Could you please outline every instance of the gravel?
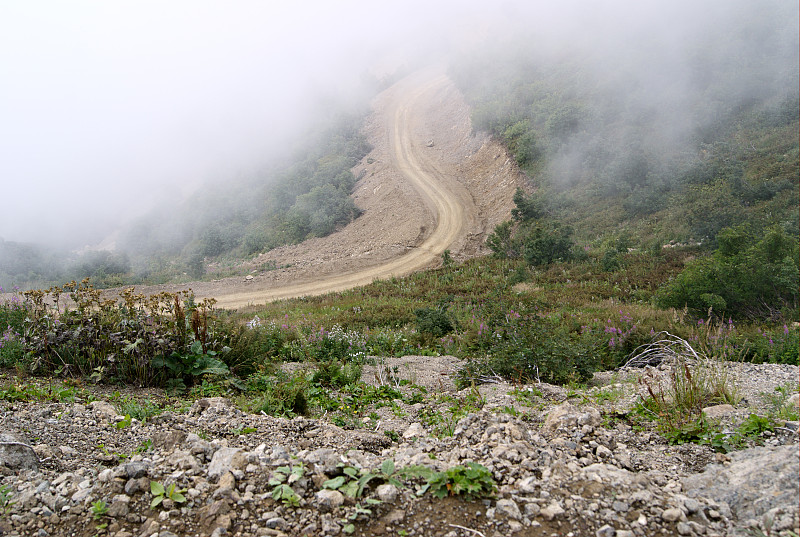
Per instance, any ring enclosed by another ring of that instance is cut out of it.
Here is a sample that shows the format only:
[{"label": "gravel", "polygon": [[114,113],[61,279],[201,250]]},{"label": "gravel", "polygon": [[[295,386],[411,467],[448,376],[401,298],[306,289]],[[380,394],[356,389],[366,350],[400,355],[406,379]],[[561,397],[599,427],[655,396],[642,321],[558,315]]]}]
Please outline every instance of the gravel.
[{"label": "gravel", "polygon": [[[670,445],[655,431],[634,429],[622,416],[641,388],[636,377],[666,373],[655,369],[596,374],[595,386],[569,399],[563,387],[488,385],[479,387],[485,405],[455,422],[451,436],[435,437],[421,425],[421,417],[433,409],[445,416],[452,403],[444,403],[443,393],[457,400],[471,393],[457,392],[450,382],[417,405],[404,405],[390,426],[400,433],[393,442],[382,422],[357,429],[341,429],[323,417],[285,419],[242,412],[228,398],[199,399],[183,412],[170,412],[117,429],[118,413],[111,402],[0,402],[0,432],[7,443],[0,452],[0,481],[13,499],[0,529],[7,536],[144,536],[235,535],[245,537],[271,535],[367,535],[394,534],[403,529],[408,535],[533,535],[744,535],[753,527],[773,535],[798,530],[798,435],[790,426],[762,439],[764,445],[725,455],[696,444]],[[475,461],[489,469],[499,488],[493,498],[469,502],[455,497],[440,499],[416,494],[418,481],[399,487],[377,478],[368,483],[358,502],[322,484],[342,473],[342,464],[378,473],[388,458],[399,468],[422,465],[438,471]],[[789,383],[796,392],[798,369],[794,366],[734,364],[744,398],[725,419],[734,425],[739,417],[770,409],[768,394]],[[432,383],[453,367],[453,359],[405,358],[411,375],[416,363],[425,362],[418,380]],[[152,510],[151,480],[182,493],[186,502],[166,497]],[[294,505],[274,500],[273,493],[281,480],[295,496]],[[598,390],[617,385],[621,394],[615,401],[592,398]],[[108,511],[95,520],[91,509],[103,501]],[[290,468],[303,466],[302,475],[290,475]],[[517,397],[528,388],[537,390],[529,397]],[[245,426],[256,432],[237,435]]]}]

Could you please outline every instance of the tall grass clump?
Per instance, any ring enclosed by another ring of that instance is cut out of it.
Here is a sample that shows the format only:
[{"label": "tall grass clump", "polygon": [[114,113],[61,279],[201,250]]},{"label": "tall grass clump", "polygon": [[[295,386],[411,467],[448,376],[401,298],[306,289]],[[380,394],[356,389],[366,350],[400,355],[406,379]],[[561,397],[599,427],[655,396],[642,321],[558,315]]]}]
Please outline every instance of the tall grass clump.
[{"label": "tall grass clump", "polygon": [[735,404],[740,399],[735,381],[730,373],[729,360],[734,357],[725,341],[718,341],[709,345],[707,341],[700,345],[705,349],[696,349],[687,341],[677,336],[662,331],[653,342],[639,348],[625,366],[635,366],[669,364],[668,373],[664,378],[652,373],[641,377],[640,382],[646,390],[639,409],[647,415],[658,420],[660,429],[669,435],[688,434],[688,430],[698,427],[705,428],[702,408],[718,404]]}]

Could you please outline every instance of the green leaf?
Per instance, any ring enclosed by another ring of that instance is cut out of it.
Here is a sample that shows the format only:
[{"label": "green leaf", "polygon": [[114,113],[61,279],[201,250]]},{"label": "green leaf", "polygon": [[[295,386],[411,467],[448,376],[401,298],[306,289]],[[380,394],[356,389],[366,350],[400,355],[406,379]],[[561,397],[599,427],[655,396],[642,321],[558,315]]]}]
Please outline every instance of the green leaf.
[{"label": "green leaf", "polygon": [[381,468],[382,473],[387,476],[391,476],[395,471],[395,467],[393,459],[387,459],[382,463]]},{"label": "green leaf", "polygon": [[151,481],[150,486],[151,494],[155,496],[164,496],[165,492],[164,486],[160,483],[156,481]]},{"label": "green leaf", "polygon": [[164,497],[159,495],[159,496],[154,497],[152,501],[151,500],[150,508],[151,510],[158,506],[163,501]]},{"label": "green leaf", "polygon": [[356,498],[359,489],[357,481],[350,481],[343,486],[339,490],[345,495],[352,498]]},{"label": "green leaf", "polygon": [[342,529],[343,532],[348,534],[352,534],[354,532],[355,528],[354,524],[346,524]]},{"label": "green leaf", "polygon": [[177,503],[185,503],[186,499],[184,495],[180,492],[174,492],[174,493],[170,495],[170,499]]},{"label": "green leaf", "polygon": [[355,479],[358,475],[358,470],[353,467],[348,466],[343,469],[343,473]]},{"label": "green leaf", "polygon": [[323,488],[337,490],[344,485],[346,480],[344,476],[339,476],[335,478],[326,481],[322,484]]},{"label": "green leaf", "polygon": [[191,348],[191,352],[196,355],[199,355],[203,353],[202,350],[202,343],[198,340],[196,340],[192,343]]}]

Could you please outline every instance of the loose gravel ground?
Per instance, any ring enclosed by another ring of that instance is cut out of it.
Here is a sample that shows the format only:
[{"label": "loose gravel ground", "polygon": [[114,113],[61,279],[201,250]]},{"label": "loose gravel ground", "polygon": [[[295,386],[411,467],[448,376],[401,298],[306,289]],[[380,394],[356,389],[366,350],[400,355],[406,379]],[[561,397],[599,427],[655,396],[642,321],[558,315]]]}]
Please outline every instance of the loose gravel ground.
[{"label": "loose gravel ground", "polygon": [[[337,426],[328,415],[287,419],[243,412],[229,399],[209,397],[120,428],[119,402],[127,397],[168,401],[161,392],[131,390],[123,395],[85,385],[78,400],[67,402],[4,401],[0,407],[1,440],[22,443],[0,445],[0,481],[13,499],[0,526],[3,536],[184,536],[345,535],[351,529],[353,535],[486,536],[538,536],[753,535],[756,527],[775,536],[798,530],[798,424],[789,422],[748,449],[725,455],[695,444],[670,445],[653,428],[631,419],[629,412],[642,388],[639,378],[668,378],[669,365],[597,374],[588,388],[577,390],[542,384],[523,386],[493,383],[457,392],[451,375],[458,362],[454,357],[405,357],[385,361],[398,375],[428,389],[422,400],[383,402],[362,410],[345,428]],[[342,473],[342,464],[375,472],[390,458],[397,469],[421,465],[438,471],[475,461],[489,469],[499,488],[493,497],[471,501],[416,494],[421,481],[406,478],[400,488],[375,478],[357,500],[324,488],[322,483]],[[734,427],[751,412],[774,413],[774,388],[785,387],[797,393],[797,366],[732,364],[730,369],[744,399],[719,417],[725,427]],[[302,465],[304,474],[291,483],[298,504],[288,506],[272,497],[280,467]],[[165,501],[152,510],[151,480],[185,491],[186,502]],[[100,500],[108,506],[108,512],[94,521],[91,506]],[[376,366],[363,380],[376,384],[382,381]],[[448,423],[448,417],[470,404],[468,414]],[[407,393],[422,393],[403,384]]]}]

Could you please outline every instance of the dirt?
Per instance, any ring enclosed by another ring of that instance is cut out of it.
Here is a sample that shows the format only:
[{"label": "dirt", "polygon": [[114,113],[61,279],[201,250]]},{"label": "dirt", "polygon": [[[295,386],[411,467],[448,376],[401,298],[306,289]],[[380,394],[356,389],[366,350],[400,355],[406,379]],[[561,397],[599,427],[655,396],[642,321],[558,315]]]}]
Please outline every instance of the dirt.
[{"label": "dirt", "polygon": [[[514,191],[524,184],[524,177],[503,147],[485,135],[472,132],[469,108],[459,91],[440,68],[432,68],[410,75],[375,97],[364,131],[374,149],[352,170],[359,179],[353,193],[354,202],[364,212],[355,221],[329,236],[271,250],[242,265],[242,276],[180,285],[146,286],[137,289],[147,294],[191,288],[198,298],[216,297],[218,307],[232,309],[274,300],[343,290],[393,276],[400,276],[438,265],[445,249],[450,250],[452,257],[461,260],[487,253],[485,241],[496,225],[509,218]],[[272,265],[284,268],[264,271],[262,267]]]}]

